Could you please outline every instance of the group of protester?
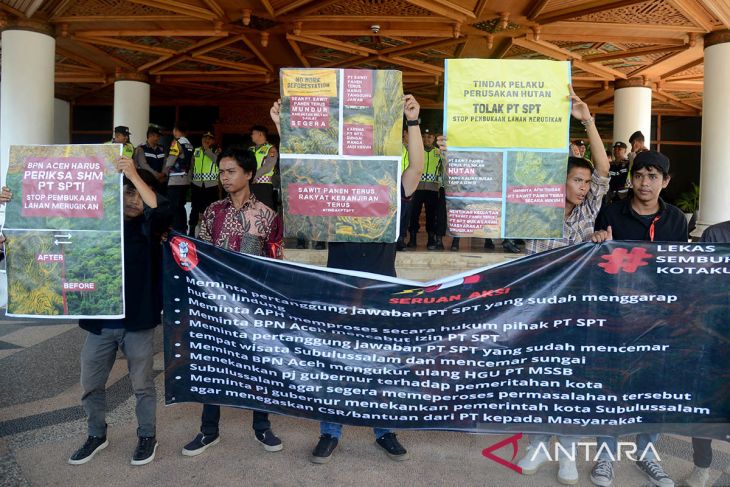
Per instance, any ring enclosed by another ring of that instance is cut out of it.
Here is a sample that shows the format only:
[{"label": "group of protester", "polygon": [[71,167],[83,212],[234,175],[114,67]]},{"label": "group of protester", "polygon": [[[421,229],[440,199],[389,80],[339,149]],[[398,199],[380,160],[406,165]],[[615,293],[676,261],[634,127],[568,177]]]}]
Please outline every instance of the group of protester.
[{"label": "group of protester", "polygon": [[[222,151],[214,145],[214,135],[206,133],[200,148],[195,149],[186,137],[185,126],[176,123],[173,142],[166,153],[159,144],[160,130],[152,126],[147,132],[147,142],[136,149],[127,145],[129,134],[126,127],[117,127],[115,141],[123,144],[123,156],[115,163],[123,176],[123,193],[126,317],[116,320],[80,319],[80,326],[89,332],[81,354],[82,404],[88,419],[88,439],[69,459],[70,464],[85,464],[108,445],[105,417],[106,382],[119,349],[126,355],[133,390],[137,400],[138,442],[130,463],[139,466],[153,461],[158,444],[156,437],[156,394],[152,371],[154,328],[159,324],[162,299],[160,288],[160,244],[170,227],[181,232],[196,232],[199,239],[232,251],[282,259],[282,220],[276,206],[271,183],[277,157],[276,148],[267,142],[265,128],[256,126],[251,133],[255,145],[249,150],[231,148]],[[680,210],[662,200],[659,193],[670,183],[670,160],[662,154],[632,143],[631,166],[623,170],[626,146],[619,141],[613,146],[617,170],[611,167],[589,108],[570,88],[573,115],[585,128],[593,159],[592,163],[577,152],[567,160],[563,239],[526,241],[526,252],[530,254],[588,241],[602,242],[608,239],[687,242],[687,222]],[[419,104],[412,95],[403,96],[405,121],[401,190],[403,204],[426,205],[427,214],[438,196],[439,180],[432,181],[432,166],[448,164],[446,137],[439,137],[435,148],[433,134],[419,127]],[[327,266],[336,268],[395,276],[396,243],[330,243]],[[182,455],[195,456],[219,442],[220,406],[203,405],[200,431],[182,450]],[[659,435],[638,435],[639,452],[648,451],[636,464],[654,485],[668,487],[675,485],[647,446],[656,442]],[[601,456],[591,471],[591,481],[598,486],[611,486],[614,480],[612,461],[616,453],[616,438],[599,438]],[[314,463],[327,463],[341,438],[342,425],[321,422],[320,437],[310,457]],[[531,435],[527,455],[518,462],[524,475],[534,474],[549,459],[545,454],[549,435]],[[693,439],[695,468],[685,485],[705,486],[712,454],[709,440]],[[255,439],[269,452],[281,451],[283,443],[273,431],[268,413],[254,410],[252,423]],[[376,443],[393,460],[406,460],[409,454],[391,430],[374,428]],[[566,485],[579,482],[576,463],[567,456],[559,458],[558,481]],[[730,222],[708,229],[702,239],[709,241],[730,241]],[[630,183],[618,187],[609,199],[613,171]],[[183,207],[190,184],[193,210],[188,223]],[[557,436],[566,451],[574,450],[577,437]],[[280,100],[269,111],[274,125],[280,130]],[[438,243],[435,227],[428,227],[429,243]],[[5,187],[0,194],[0,202],[8,202],[12,196]],[[419,228],[407,219],[400,224],[410,224],[412,241]]]}]

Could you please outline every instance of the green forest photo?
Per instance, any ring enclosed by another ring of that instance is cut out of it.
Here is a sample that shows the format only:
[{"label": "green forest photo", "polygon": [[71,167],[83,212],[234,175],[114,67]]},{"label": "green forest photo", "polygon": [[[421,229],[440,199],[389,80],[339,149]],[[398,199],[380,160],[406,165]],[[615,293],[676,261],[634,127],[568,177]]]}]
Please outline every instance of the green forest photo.
[{"label": "green forest photo", "polygon": [[[123,284],[119,267],[121,260],[121,232],[68,232],[61,238],[58,231],[20,231],[6,230],[8,268],[12,270],[8,275],[8,314],[53,316],[60,315],[80,316],[111,315],[122,315],[124,311],[122,302]],[[64,291],[64,283],[82,283],[87,286],[92,282],[95,290],[81,292],[72,288]]]}]

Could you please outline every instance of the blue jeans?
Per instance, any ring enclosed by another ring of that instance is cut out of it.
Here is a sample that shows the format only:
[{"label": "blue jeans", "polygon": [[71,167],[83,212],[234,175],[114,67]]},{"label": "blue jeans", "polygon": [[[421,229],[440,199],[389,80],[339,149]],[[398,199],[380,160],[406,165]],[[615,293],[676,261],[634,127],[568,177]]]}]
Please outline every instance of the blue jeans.
[{"label": "blue jeans", "polygon": [[[342,428],[342,424],[333,423],[325,422],[320,422],[320,433],[323,435],[327,434],[335,438],[339,439],[341,436]],[[386,434],[392,431],[388,429],[378,428],[373,428],[375,435],[376,439],[381,437]]]},{"label": "blue jeans", "polygon": [[[642,459],[646,461],[656,461],[653,449],[646,449],[650,442],[653,446],[658,440],[660,435],[656,433],[654,434],[637,434],[636,441],[637,450],[635,454],[637,460]],[[610,461],[617,459],[617,438],[613,437],[597,437],[597,447],[600,451],[599,460],[606,460]],[[611,457],[613,454],[613,459]]]}]

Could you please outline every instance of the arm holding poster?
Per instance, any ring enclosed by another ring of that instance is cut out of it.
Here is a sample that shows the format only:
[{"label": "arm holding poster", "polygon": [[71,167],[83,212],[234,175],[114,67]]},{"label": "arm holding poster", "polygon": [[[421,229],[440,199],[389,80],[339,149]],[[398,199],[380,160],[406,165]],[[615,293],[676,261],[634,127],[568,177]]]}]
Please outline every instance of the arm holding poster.
[{"label": "arm holding poster", "polygon": [[579,120],[584,127],[589,138],[591,152],[595,169],[599,176],[607,177],[609,173],[609,161],[599,134],[595,125],[594,118],[591,116],[588,105],[580,99],[574,92],[572,85],[569,85],[570,97],[572,104],[571,116]]},{"label": "arm holding poster", "polygon": [[133,184],[142,200],[149,208],[157,208],[158,203],[156,194],[143,180],[137,170],[134,162],[132,159],[125,157],[120,157],[116,164],[118,170],[123,173],[126,178]]},{"label": "arm holding poster", "polygon": [[[424,159],[424,148],[419,125],[409,125],[407,126],[408,132],[408,144],[409,166],[403,173],[401,183],[403,187],[406,197],[410,196],[416,189],[420,180],[423,171]],[[418,121],[418,117],[420,112],[420,106],[413,96],[409,94],[404,96],[404,113],[407,121]]]},{"label": "arm holding poster", "polygon": [[[12,199],[12,193],[8,187],[4,186],[0,191],[0,204],[4,204],[8,202]],[[4,246],[6,239],[4,235],[0,234],[0,261],[4,258],[5,247]]]}]

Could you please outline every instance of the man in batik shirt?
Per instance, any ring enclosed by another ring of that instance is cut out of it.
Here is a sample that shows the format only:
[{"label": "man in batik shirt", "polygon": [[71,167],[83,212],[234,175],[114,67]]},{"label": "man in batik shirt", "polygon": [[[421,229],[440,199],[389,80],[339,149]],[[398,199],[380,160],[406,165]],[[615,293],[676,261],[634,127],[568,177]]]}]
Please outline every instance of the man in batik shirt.
[{"label": "man in batik shirt", "polygon": [[[210,205],[203,214],[199,238],[218,247],[247,254],[278,258],[282,258],[282,227],[280,217],[270,208],[258,200],[251,192],[250,184],[256,173],[256,160],[252,152],[239,150],[227,150],[221,154],[219,164],[221,184],[229,196]],[[204,403],[201,421],[201,432],[181,450],[184,456],[193,456],[201,454],[209,447],[220,442],[219,432],[220,406]],[[273,433],[267,413],[253,410],[253,427],[256,438],[266,451],[280,451],[283,447],[281,440]]]}]

